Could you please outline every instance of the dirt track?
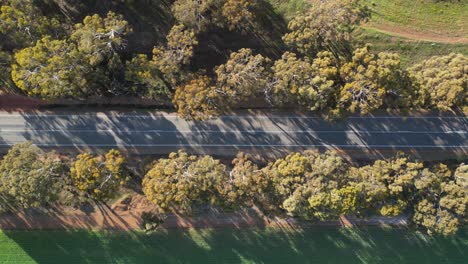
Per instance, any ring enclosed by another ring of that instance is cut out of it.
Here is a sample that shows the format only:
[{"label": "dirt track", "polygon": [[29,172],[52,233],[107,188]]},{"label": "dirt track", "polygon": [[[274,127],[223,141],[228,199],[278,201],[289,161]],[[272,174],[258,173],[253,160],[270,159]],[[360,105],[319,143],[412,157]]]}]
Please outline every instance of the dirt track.
[{"label": "dirt track", "polygon": [[410,41],[422,41],[443,43],[450,44],[468,44],[468,37],[454,37],[446,36],[430,32],[425,31],[425,32],[415,30],[408,28],[395,25],[381,24],[373,24],[371,25],[365,25],[364,28],[372,29],[386,34],[391,35],[402,37],[407,39]]}]

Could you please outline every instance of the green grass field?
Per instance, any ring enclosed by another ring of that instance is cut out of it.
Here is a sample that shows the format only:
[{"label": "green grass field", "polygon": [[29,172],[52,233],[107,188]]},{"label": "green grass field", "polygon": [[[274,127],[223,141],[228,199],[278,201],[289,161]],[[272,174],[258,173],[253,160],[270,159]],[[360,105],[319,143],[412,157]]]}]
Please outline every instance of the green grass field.
[{"label": "green grass field", "polygon": [[275,10],[275,11],[284,16],[288,20],[292,18],[296,13],[301,12],[302,12],[307,8],[308,4],[308,0],[267,0],[272,6]]},{"label": "green grass field", "polygon": [[468,36],[468,5],[468,0],[452,0],[448,1],[426,0],[363,0],[363,3],[367,5],[372,11],[372,22],[378,24],[386,24],[404,27],[419,31],[425,31],[455,37],[464,37]]},{"label": "green grass field", "polygon": [[376,52],[386,51],[399,53],[402,59],[402,66],[407,67],[433,56],[446,55],[454,52],[468,55],[468,45],[457,43],[450,44],[446,43],[423,41],[417,39],[422,36],[416,36],[412,39],[405,38],[390,34],[379,32],[371,27],[390,29],[395,28],[395,32],[402,30],[416,31],[423,34],[427,33],[430,40],[431,36],[452,37],[468,37],[468,0],[437,1],[435,0],[416,0],[412,1],[404,0],[363,0],[362,2],[370,8],[372,15],[370,23],[366,25],[367,28],[358,33],[360,40],[364,43],[368,43],[372,44]]},{"label": "green grass field", "polygon": [[363,29],[358,35],[358,39],[363,43],[369,43],[372,45],[374,52],[394,52],[400,54],[402,66],[404,68],[420,62],[433,56],[446,55],[452,53],[460,53],[468,55],[468,45],[464,44],[451,44],[422,41],[414,41],[382,33],[372,29]]},{"label": "green grass field", "polygon": [[372,228],[358,231],[349,229],[321,228],[319,229],[307,229],[300,232],[286,232],[269,229],[264,230],[256,229],[179,230],[159,231],[150,235],[139,233],[78,231],[74,232],[58,231],[8,231],[0,232],[0,263],[136,263],[310,263],[418,263],[433,264],[450,263],[459,264],[468,262],[468,229],[462,230],[458,236],[450,238],[432,237],[405,230]]}]

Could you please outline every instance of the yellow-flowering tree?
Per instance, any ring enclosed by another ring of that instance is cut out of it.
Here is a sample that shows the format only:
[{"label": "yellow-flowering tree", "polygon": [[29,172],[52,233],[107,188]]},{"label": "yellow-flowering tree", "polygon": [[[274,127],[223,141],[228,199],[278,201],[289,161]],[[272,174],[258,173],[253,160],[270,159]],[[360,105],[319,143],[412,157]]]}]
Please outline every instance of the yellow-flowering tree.
[{"label": "yellow-flowering tree", "polygon": [[423,163],[411,162],[405,157],[400,157],[388,160],[377,160],[371,165],[364,166],[358,169],[352,168],[350,173],[354,178],[362,195],[363,203],[365,208],[372,208],[384,216],[394,216],[402,214],[411,204],[414,198],[414,192],[412,191],[414,187],[414,181],[420,174],[423,167]]},{"label": "yellow-flowering tree", "polygon": [[451,235],[456,233],[459,227],[468,215],[468,190],[453,178],[453,174],[444,166],[440,166],[430,170],[425,168],[420,177],[415,180],[415,185],[418,195],[418,199],[415,203],[414,208],[413,221],[414,223],[427,229],[428,233],[436,233],[446,235]]},{"label": "yellow-flowering tree", "polygon": [[63,162],[51,153],[45,153],[35,146],[30,143],[22,143],[12,147],[0,162],[0,207],[5,209],[18,207],[22,208],[46,206],[53,204],[57,201],[60,190],[61,179],[65,173]]},{"label": "yellow-flowering tree", "polygon": [[366,114],[382,106],[385,98],[389,92],[395,89],[394,85],[397,84],[400,77],[400,60],[398,54],[388,53],[384,53],[374,54],[370,52],[369,45],[355,50],[351,61],[342,65],[340,69],[340,74],[342,79],[343,85],[339,94],[338,101],[338,109],[347,113],[355,113]]},{"label": "yellow-flowering tree", "polygon": [[32,45],[38,40],[47,35],[54,37],[58,37],[62,35],[64,30],[57,19],[44,16],[40,9],[36,6],[32,0],[5,0],[0,3],[0,32],[2,35],[2,44],[6,46],[12,46],[11,51],[14,48],[20,48]]},{"label": "yellow-flowering tree", "polygon": [[335,218],[342,214],[347,214],[356,212],[358,208],[358,191],[352,186],[348,184],[347,174],[348,164],[334,152],[330,151],[322,154],[314,152],[296,153],[292,153],[283,159],[279,159],[264,169],[265,172],[272,181],[280,208],[284,209],[288,214],[307,218],[324,219]]},{"label": "yellow-flowering tree", "polygon": [[312,1],[312,5],[309,11],[295,17],[289,22],[288,27],[290,32],[284,35],[283,40],[290,46],[296,49],[303,54],[312,56],[320,51],[325,50],[330,51],[338,59],[342,56],[348,57],[352,54],[353,31],[363,22],[368,18],[369,12],[359,4],[359,0],[328,0],[326,1]]},{"label": "yellow-flowering tree", "polygon": [[272,68],[273,74],[273,80],[271,84],[271,90],[267,96],[270,96],[272,102],[277,103],[293,103],[305,106],[311,110],[323,110],[331,107],[335,104],[334,100],[339,87],[338,78],[338,69],[335,61],[330,52],[322,52],[318,54],[317,58],[312,61],[307,57],[301,59],[297,57],[295,53],[287,52],[283,54],[281,59],[277,60]]},{"label": "yellow-flowering tree", "polygon": [[128,179],[124,168],[125,159],[119,151],[115,150],[110,150],[104,157],[100,156],[95,156],[89,153],[79,154],[73,163],[70,169],[72,183],[78,190],[83,192],[87,195],[96,200],[102,200],[114,197],[119,187],[125,184]]},{"label": "yellow-flowering tree", "polygon": [[53,40],[49,37],[45,37],[38,41],[35,46],[23,49],[15,53],[15,62],[12,67],[12,79],[19,88],[29,95],[48,99],[61,98],[86,97],[89,92],[88,74],[92,70],[84,60],[82,55],[78,50],[75,44],[62,40]]},{"label": "yellow-flowering tree", "polygon": [[188,64],[193,55],[193,49],[199,43],[193,30],[188,28],[180,24],[172,27],[172,28],[167,37],[167,43],[165,47],[161,46],[153,49],[153,62],[167,81],[173,85],[175,85],[183,81],[183,66]]},{"label": "yellow-flowering tree", "polygon": [[215,71],[217,78],[216,82],[218,99],[220,105],[224,105],[226,107],[234,107],[240,102],[245,101],[254,97],[268,85],[269,77],[269,59],[264,57],[260,54],[254,55],[252,49],[240,49],[239,51],[231,53],[227,62],[217,67]]},{"label": "yellow-flowering tree", "polygon": [[219,198],[223,181],[226,181],[225,166],[218,161],[209,156],[192,156],[180,150],[178,153],[171,153],[167,159],[161,159],[154,163],[152,167],[145,176],[142,183],[143,191],[148,199],[158,206],[163,211],[167,211],[174,209],[189,213],[195,205],[215,204]]},{"label": "yellow-flowering tree", "polygon": [[138,54],[133,58],[126,62],[125,69],[125,78],[127,82],[128,80],[130,86],[133,93],[141,96],[144,98],[151,98],[153,99],[163,97],[167,97],[170,93],[167,85],[162,78],[161,74],[154,62],[148,59],[147,55],[143,54]]},{"label": "yellow-flowering tree", "polygon": [[464,107],[468,109],[468,58],[466,55],[453,53],[445,56],[439,56],[433,57],[411,67],[408,70],[415,86],[419,93],[419,101],[423,106],[446,111],[456,107]]},{"label": "yellow-flowering tree", "polygon": [[173,101],[177,109],[179,116],[184,118],[200,120],[205,119],[218,114],[221,110],[216,103],[217,96],[216,88],[209,77],[204,75],[196,77],[186,84],[178,87],[174,94]]},{"label": "yellow-flowering tree", "polygon": [[270,199],[273,191],[270,179],[267,176],[258,166],[249,159],[248,155],[243,153],[239,153],[232,163],[233,167],[229,174],[229,179],[224,182],[222,191],[223,195],[224,203],[231,207],[249,207],[255,205],[260,207],[265,210],[271,209],[272,205]]}]

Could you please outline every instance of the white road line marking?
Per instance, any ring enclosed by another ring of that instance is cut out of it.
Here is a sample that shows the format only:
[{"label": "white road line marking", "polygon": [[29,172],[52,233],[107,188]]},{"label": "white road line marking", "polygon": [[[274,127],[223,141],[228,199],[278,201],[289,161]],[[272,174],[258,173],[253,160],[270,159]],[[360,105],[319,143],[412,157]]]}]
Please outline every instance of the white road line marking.
[{"label": "white road line marking", "polygon": [[[341,145],[319,144],[303,144],[270,144],[272,145],[264,144],[124,144],[79,144],[81,143],[73,144],[36,143],[33,143],[34,145],[46,147],[327,147],[360,148],[467,148],[468,145],[457,146],[455,145],[439,145],[435,146],[423,145],[367,145],[363,144],[355,145]],[[21,142],[13,142],[11,143],[1,143],[0,146],[11,146]]]},{"label": "white road line marking", "polygon": [[361,130],[296,130],[298,131],[290,130],[292,131],[284,130],[123,130],[101,129],[94,130],[76,129],[65,130],[59,129],[40,129],[36,130],[14,129],[4,129],[0,128],[0,133],[18,133],[37,132],[59,132],[82,133],[99,133],[103,132],[122,133],[353,133],[360,134],[358,133],[381,134],[468,134],[468,131],[383,131]]},{"label": "white road line marking", "polygon": [[[160,114],[121,114],[91,113],[69,114],[15,114],[0,114],[0,117],[45,117],[43,118],[52,117],[71,117],[75,116],[80,117],[111,117],[126,118],[124,117],[133,118],[137,117],[156,118],[174,118],[182,120],[185,120],[174,114],[166,114],[168,115]],[[313,116],[288,116],[274,115],[270,116],[266,115],[225,115],[216,117],[201,122],[226,118],[262,119],[323,119],[323,117]],[[410,119],[468,119],[468,117],[462,116],[361,116],[363,117],[355,116],[351,116],[343,119],[343,120],[350,119],[403,119],[401,120]],[[186,121],[189,122],[194,122],[192,121]]]}]

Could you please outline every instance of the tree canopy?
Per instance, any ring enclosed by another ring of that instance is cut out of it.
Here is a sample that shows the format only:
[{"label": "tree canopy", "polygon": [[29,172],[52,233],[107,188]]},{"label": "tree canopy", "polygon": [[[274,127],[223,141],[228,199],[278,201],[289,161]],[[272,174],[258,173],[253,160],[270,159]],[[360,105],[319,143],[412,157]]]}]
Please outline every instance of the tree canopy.
[{"label": "tree canopy", "polygon": [[91,74],[91,69],[75,45],[64,40],[54,40],[49,37],[45,37],[40,40],[32,47],[25,48],[15,53],[15,63],[12,67],[12,79],[19,88],[29,95],[48,99],[63,98],[81,98],[87,95],[92,84],[88,83],[89,74]]},{"label": "tree canopy", "polygon": [[100,156],[95,156],[89,153],[83,153],[78,155],[72,164],[70,169],[72,182],[75,187],[79,190],[90,196],[92,199],[101,200],[112,198],[119,187],[125,184],[128,179],[124,167],[125,159],[119,151],[115,150],[110,150],[104,157]]},{"label": "tree canopy", "polygon": [[449,55],[433,57],[408,69],[409,72],[417,91],[419,91],[419,99],[421,104],[425,106],[442,110],[448,110],[456,106],[468,107],[468,57],[462,54],[457,54],[453,53]]},{"label": "tree canopy", "polygon": [[167,159],[161,159],[154,163],[152,167],[145,176],[142,183],[143,191],[150,201],[154,203],[163,211],[167,211],[173,209],[189,212],[193,210],[194,206],[208,203],[215,204],[220,196],[221,184],[225,179],[225,166],[216,160],[209,156],[193,156],[181,151],[177,153],[171,153]]},{"label": "tree canopy", "polygon": [[283,39],[285,43],[302,53],[311,56],[323,50],[330,51],[337,59],[341,56],[350,56],[352,52],[353,37],[352,33],[357,27],[369,17],[369,13],[366,8],[362,7],[358,0],[330,0],[328,1],[312,1],[312,5],[309,11],[295,17],[289,22],[288,27],[290,32],[284,35]]},{"label": "tree canopy", "polygon": [[60,177],[64,171],[63,165],[58,157],[52,153],[45,153],[35,146],[30,143],[24,143],[13,146],[3,158],[0,162],[0,206],[7,210],[12,207],[24,208],[46,206],[55,202],[58,198],[61,188],[61,184]]}]

